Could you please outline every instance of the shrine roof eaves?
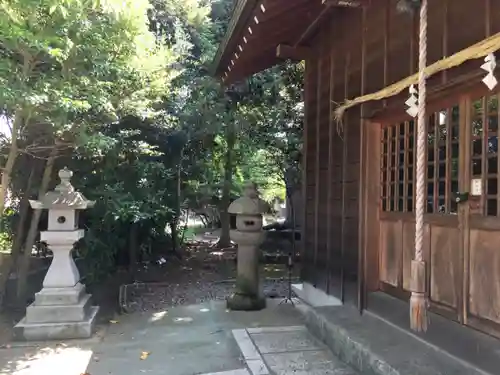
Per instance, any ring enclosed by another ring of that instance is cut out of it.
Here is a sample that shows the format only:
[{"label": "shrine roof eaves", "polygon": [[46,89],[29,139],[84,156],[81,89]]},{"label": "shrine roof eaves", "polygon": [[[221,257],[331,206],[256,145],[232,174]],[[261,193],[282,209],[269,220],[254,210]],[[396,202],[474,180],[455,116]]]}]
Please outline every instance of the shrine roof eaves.
[{"label": "shrine roof eaves", "polygon": [[238,0],[235,6],[224,37],[218,48],[216,55],[212,63],[212,74],[216,76],[216,75],[220,74],[221,64],[225,54],[234,42],[235,34],[238,34],[246,25],[248,20],[251,16],[255,7],[259,0]]}]

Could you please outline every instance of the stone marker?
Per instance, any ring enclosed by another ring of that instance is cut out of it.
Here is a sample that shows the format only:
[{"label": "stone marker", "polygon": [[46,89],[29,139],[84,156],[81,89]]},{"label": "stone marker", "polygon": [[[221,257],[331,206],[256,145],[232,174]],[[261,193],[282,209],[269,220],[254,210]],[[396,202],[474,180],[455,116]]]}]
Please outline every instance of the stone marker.
[{"label": "stone marker", "polygon": [[259,284],[258,264],[259,258],[259,246],[263,241],[266,233],[262,230],[263,222],[262,214],[267,211],[267,206],[265,202],[259,198],[257,189],[254,183],[248,183],[245,188],[243,197],[239,198],[232,202],[228,209],[229,214],[236,215],[236,228],[231,228],[230,234],[231,240],[235,242],[238,246],[237,259],[237,271],[236,292],[227,300],[227,307],[232,310],[259,310],[265,307],[265,299]]},{"label": "stone marker", "polygon": [[56,186],[54,191],[47,192],[41,201],[30,201],[31,207],[35,209],[48,209],[48,226],[47,231],[41,231],[41,240],[46,242],[53,253],[53,259],[43,282],[43,289],[35,295],[35,301],[27,307],[26,316],[14,327],[16,339],[36,340],[88,338],[92,335],[92,331],[99,308],[91,305],[91,296],[85,292],[85,287],[80,282],[80,276],[71,254],[74,244],[84,236],[84,229],[78,229],[78,211],[93,207],[95,202],[89,201],[71,185],[70,180],[73,174],[69,169],[65,168],[59,171],[60,184]]}]

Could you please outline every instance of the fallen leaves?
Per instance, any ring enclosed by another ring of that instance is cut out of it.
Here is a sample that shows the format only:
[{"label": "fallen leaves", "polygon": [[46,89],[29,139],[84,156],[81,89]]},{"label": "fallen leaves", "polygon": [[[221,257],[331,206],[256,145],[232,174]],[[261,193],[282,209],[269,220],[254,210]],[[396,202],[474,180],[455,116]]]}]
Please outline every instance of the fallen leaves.
[{"label": "fallen leaves", "polygon": [[140,359],[143,360],[147,359],[148,357],[151,353],[146,351],[143,351],[141,354]]}]

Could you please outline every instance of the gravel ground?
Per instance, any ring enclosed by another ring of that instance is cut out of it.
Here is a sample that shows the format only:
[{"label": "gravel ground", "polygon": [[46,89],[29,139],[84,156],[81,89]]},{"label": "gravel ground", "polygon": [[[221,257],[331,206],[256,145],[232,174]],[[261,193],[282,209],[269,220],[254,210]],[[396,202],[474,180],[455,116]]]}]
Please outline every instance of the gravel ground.
[{"label": "gravel ground", "polygon": [[[152,283],[146,284],[138,284],[128,286],[126,301],[126,312],[149,311],[163,310],[169,307],[187,304],[197,304],[209,300],[224,300],[232,294],[235,288],[235,281],[219,282],[199,282],[188,284],[174,284],[168,285]],[[265,296],[269,298],[285,298],[288,294],[288,284],[287,280],[281,279],[268,279],[263,281],[263,287]],[[296,278],[292,281],[295,282]]]},{"label": "gravel ground", "polygon": [[[195,304],[210,300],[224,300],[234,292],[235,286],[236,270],[235,249],[227,249],[223,251],[216,251],[202,244],[196,244],[189,247],[181,260],[169,259],[164,265],[150,265],[138,271],[135,283],[122,288],[120,305],[125,312],[162,310],[169,307],[187,304]],[[287,270],[284,264],[260,264],[260,272],[265,296],[269,298],[285,298],[288,294]],[[296,268],[291,282],[298,281]]]}]

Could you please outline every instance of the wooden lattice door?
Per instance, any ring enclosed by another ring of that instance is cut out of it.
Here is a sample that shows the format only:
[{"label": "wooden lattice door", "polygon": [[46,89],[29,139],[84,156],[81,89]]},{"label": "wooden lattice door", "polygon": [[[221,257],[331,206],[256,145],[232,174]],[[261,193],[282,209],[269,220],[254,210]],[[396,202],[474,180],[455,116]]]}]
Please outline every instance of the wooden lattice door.
[{"label": "wooden lattice door", "polygon": [[[500,120],[499,95],[463,95],[463,97],[442,106],[430,105],[438,110],[430,113],[427,124],[428,134],[426,148],[426,204],[424,249],[428,272],[428,293],[432,310],[451,319],[473,326],[486,332],[500,336],[500,190],[498,186],[500,167],[500,157],[498,149],[498,129]],[[381,137],[380,264],[379,276],[381,288],[387,292],[405,299],[409,297],[410,283],[410,266],[414,251],[415,164],[415,126],[412,120],[387,125],[382,128]]]},{"label": "wooden lattice door", "polygon": [[460,208],[463,215],[464,243],[463,266],[463,322],[492,334],[500,336],[500,195],[498,185],[500,166],[500,160],[498,150],[498,131],[500,114],[498,102],[499,96],[495,95],[473,96],[464,100],[466,120],[463,132],[467,141],[464,143],[463,186],[472,194],[474,189],[472,185],[480,186],[481,194],[476,197],[470,195],[468,204],[461,204]]},{"label": "wooden lattice door", "polygon": [[[428,265],[428,292],[433,308],[458,321],[461,310],[461,283],[462,275],[460,263],[462,251],[461,246],[464,233],[456,200],[456,194],[460,189],[461,162],[464,150],[461,144],[460,126],[463,117],[460,102],[433,112],[428,115],[425,170],[426,171],[424,256]],[[380,280],[382,289],[392,294],[405,299],[409,296],[411,276],[411,261],[414,255],[416,183],[416,126],[413,120],[385,125],[381,133],[381,171],[380,234]]]}]

